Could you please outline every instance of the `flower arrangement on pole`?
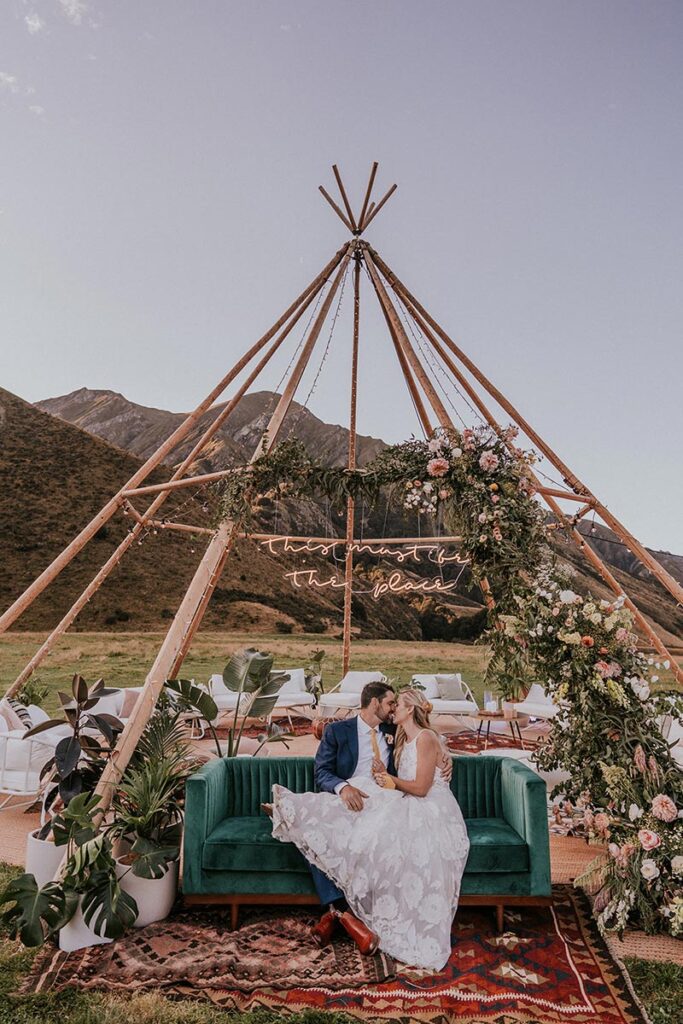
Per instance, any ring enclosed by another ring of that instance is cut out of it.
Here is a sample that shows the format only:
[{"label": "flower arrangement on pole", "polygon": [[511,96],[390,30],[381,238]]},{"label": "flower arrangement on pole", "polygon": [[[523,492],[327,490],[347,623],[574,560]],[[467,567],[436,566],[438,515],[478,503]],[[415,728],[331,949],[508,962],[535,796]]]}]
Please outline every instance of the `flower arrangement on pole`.
[{"label": "flower arrangement on pole", "polygon": [[658,665],[638,650],[632,617],[622,598],[610,602],[576,594],[565,581],[546,571],[526,601],[519,600],[517,614],[505,617],[505,640],[520,649],[561,710],[552,723],[548,742],[539,748],[535,760],[543,770],[563,769],[571,776],[559,788],[584,811],[584,823],[590,839],[607,845],[608,857],[599,857],[582,879],[596,891],[595,910],[601,928],[621,932],[627,925],[683,936],[683,776],[659,727],[663,714],[683,714],[683,696],[653,692]]}]

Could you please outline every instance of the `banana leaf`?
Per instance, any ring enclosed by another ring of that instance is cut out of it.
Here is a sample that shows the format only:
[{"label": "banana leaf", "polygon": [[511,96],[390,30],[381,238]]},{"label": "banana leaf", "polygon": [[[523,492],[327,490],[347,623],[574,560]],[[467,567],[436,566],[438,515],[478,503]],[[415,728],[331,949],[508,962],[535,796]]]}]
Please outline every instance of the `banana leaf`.
[{"label": "banana leaf", "polygon": [[223,671],[223,680],[227,688],[234,692],[253,693],[261,688],[268,679],[271,672],[274,659],[273,655],[262,652],[253,647],[234,653]]}]

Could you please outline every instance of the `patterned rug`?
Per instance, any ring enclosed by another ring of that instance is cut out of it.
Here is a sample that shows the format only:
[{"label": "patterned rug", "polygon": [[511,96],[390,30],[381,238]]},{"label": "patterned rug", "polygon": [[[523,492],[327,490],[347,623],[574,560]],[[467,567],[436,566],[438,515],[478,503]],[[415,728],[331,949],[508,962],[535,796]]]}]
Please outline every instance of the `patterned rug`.
[{"label": "patterned rug", "polygon": [[248,911],[238,932],[230,933],[217,913],[180,912],[168,921],[132,933],[115,943],[69,954],[47,950],[36,960],[33,973],[24,984],[23,992],[52,991],[73,987],[130,993],[154,990],[173,998],[207,999],[226,1010],[273,1009],[283,1014],[310,1009],[343,1012],[369,1023],[420,1021],[435,1024],[543,1024],[642,1024],[647,1020],[618,962],[611,956],[598,933],[585,898],[567,886],[556,887],[554,910],[530,909],[506,914],[506,932],[495,934],[491,910],[461,908],[453,929],[453,952],[447,967],[437,975],[405,969],[383,955],[362,959],[346,937],[322,951],[312,945],[307,929],[313,917],[306,911]]}]

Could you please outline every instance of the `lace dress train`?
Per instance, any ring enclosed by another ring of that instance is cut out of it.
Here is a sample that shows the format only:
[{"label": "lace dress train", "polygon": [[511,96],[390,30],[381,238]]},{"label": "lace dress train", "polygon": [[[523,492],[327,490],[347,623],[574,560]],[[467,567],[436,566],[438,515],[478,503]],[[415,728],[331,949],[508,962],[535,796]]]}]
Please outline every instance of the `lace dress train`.
[{"label": "lace dress train", "polygon": [[[304,856],[332,879],[344,893],[352,911],[379,936],[381,949],[403,963],[439,972],[447,963],[451,950],[450,932],[459,897],[460,884],[469,850],[469,840],[460,808],[437,768],[433,784],[425,797],[415,797],[380,788],[370,777],[349,780],[370,796],[361,812],[349,811],[337,795],[326,793],[293,793],[279,785],[273,787],[273,835],[282,841],[294,842]],[[417,765],[416,739],[404,747],[398,775],[405,780],[415,780]]]}]

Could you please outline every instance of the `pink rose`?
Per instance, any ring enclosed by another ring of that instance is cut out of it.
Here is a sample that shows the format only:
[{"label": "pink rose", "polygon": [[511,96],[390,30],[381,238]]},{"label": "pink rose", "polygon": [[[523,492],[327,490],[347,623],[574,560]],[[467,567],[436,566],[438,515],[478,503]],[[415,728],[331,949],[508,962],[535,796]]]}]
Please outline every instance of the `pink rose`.
[{"label": "pink rose", "polygon": [[499,461],[498,457],[492,450],[485,450],[481,455],[479,461],[479,466],[486,472],[490,472],[494,470],[498,467]]},{"label": "pink rose", "polygon": [[603,812],[600,812],[595,815],[594,822],[594,826],[595,830],[602,834],[606,834],[609,828],[610,820],[609,816]]},{"label": "pink rose", "polygon": [[446,489],[442,488],[439,492],[439,498],[442,500],[446,500],[449,496],[449,491]]},{"label": "pink rose", "polygon": [[448,472],[449,464],[447,460],[443,458],[433,458],[427,465],[427,471],[430,476],[435,477],[443,477]]},{"label": "pink rose", "polygon": [[629,636],[629,632],[623,627],[621,627],[617,630],[615,635],[617,642],[622,643],[627,641]]},{"label": "pink rose", "polygon": [[672,799],[663,794],[658,794],[652,801],[651,810],[654,817],[664,822],[670,823],[677,819],[678,815],[678,810],[676,805]]},{"label": "pink rose", "polygon": [[487,520],[487,514],[483,512],[479,514],[478,518],[478,522],[481,524],[485,524]]},{"label": "pink rose", "polygon": [[595,670],[601,677],[606,678],[610,677],[612,673],[610,665],[606,662],[602,660],[595,663]]},{"label": "pink rose", "polygon": [[496,504],[500,501],[499,495],[495,494],[491,494],[491,502],[495,504]]},{"label": "pink rose", "polygon": [[653,850],[661,844],[661,840],[658,834],[648,829],[642,829],[638,831],[638,838],[643,849],[647,851]]}]

